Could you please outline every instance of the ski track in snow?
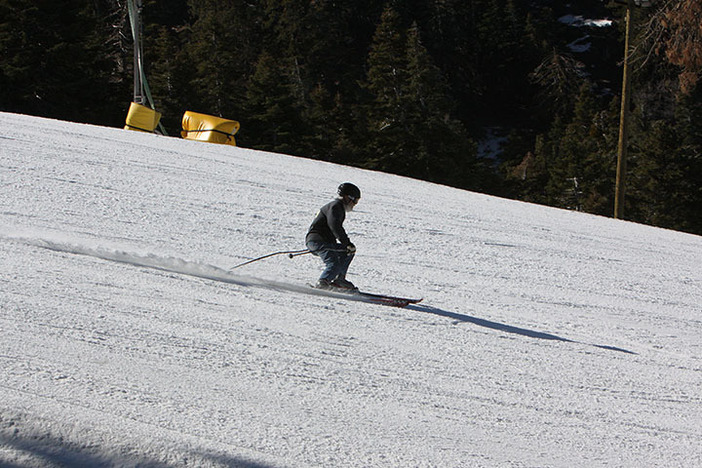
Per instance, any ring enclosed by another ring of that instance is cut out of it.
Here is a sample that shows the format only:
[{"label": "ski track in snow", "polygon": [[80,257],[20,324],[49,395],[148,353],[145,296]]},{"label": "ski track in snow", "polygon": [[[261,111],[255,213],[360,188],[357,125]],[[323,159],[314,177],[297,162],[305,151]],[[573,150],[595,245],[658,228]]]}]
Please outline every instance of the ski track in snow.
[{"label": "ski track in snow", "polygon": [[135,252],[130,252],[116,247],[92,246],[80,241],[61,240],[49,233],[30,235],[15,234],[0,234],[0,238],[50,250],[72,254],[88,256],[100,259],[190,276],[199,278],[242,286],[262,288],[321,296],[331,298],[363,302],[363,299],[353,295],[331,291],[315,289],[310,286],[270,280],[232,273],[233,267],[228,270],[217,266],[205,264],[176,257],[166,257],[151,253],[142,254]]},{"label": "ski track in snow", "polygon": [[[696,236],[480,195],[407,179],[291,157],[0,112],[0,259],[0,466],[561,466],[702,466],[701,238]],[[317,276],[321,265],[317,257],[271,258],[230,272],[231,265],[277,250],[302,248],[302,237],[316,209],[347,179],[364,190],[363,202],[348,216],[347,227],[359,250],[352,266],[353,281],[366,290],[426,298],[422,304],[397,309],[353,301],[304,286]]]},{"label": "ski track in snow", "polygon": [[[315,289],[302,285],[268,280],[247,276],[238,275],[219,267],[186,260],[175,257],[164,257],[154,254],[140,254],[119,249],[96,246],[91,247],[84,244],[69,241],[51,240],[51,235],[46,234],[30,237],[14,234],[16,235],[4,235],[5,239],[17,241],[25,244],[55,251],[86,256],[174,273],[215,281],[243,286],[265,288],[275,290],[322,296],[332,298],[363,302],[360,298],[347,294]],[[451,312],[424,305],[410,305],[408,309],[431,313],[453,319],[457,322],[465,322],[510,333],[536,338],[569,342],[576,341],[550,334],[521,328]],[[635,354],[631,351],[607,345],[593,345],[600,348]]]}]

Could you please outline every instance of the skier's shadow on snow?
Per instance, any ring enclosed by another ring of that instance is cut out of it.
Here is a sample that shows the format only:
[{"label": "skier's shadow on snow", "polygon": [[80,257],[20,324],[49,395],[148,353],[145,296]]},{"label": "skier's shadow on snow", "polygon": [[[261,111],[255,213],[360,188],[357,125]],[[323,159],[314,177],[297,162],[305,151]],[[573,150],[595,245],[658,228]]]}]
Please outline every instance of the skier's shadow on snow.
[{"label": "skier's shadow on snow", "polygon": [[573,343],[587,344],[598,348],[632,354],[637,354],[637,353],[624,349],[612,346],[584,343],[558,336],[553,334],[541,332],[513,326],[467,315],[447,311],[430,306],[422,305],[411,305],[406,308],[422,312],[429,313],[452,319],[461,322],[469,323],[491,329],[537,339],[550,340]]}]

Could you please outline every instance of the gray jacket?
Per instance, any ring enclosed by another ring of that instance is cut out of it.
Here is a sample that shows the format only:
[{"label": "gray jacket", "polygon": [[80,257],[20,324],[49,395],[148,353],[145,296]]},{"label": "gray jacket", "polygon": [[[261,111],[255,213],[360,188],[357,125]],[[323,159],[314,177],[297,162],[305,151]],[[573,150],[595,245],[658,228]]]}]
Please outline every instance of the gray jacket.
[{"label": "gray jacket", "polygon": [[313,241],[313,242],[334,243],[338,240],[343,246],[347,246],[352,243],[343,227],[346,211],[342,199],[336,199],[321,208],[311,225],[306,236],[306,242]]}]

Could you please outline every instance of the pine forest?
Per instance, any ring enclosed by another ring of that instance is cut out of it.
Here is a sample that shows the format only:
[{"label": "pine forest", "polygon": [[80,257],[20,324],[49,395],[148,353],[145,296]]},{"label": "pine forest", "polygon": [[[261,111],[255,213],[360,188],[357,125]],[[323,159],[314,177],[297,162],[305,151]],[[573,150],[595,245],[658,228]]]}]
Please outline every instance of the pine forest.
[{"label": "pine forest", "polygon": [[[145,73],[165,134],[179,138],[183,113],[188,110],[236,120],[242,125],[236,136],[238,146],[288,154],[388,172],[493,195],[613,217],[622,107],[624,50],[629,50],[630,101],[624,101],[629,117],[623,219],[702,235],[702,0],[371,0],[143,0],[141,11]],[[126,0],[0,0],[0,110],[122,128],[132,96],[134,69],[132,32]],[[625,47],[627,11],[631,30],[629,48]]]}]

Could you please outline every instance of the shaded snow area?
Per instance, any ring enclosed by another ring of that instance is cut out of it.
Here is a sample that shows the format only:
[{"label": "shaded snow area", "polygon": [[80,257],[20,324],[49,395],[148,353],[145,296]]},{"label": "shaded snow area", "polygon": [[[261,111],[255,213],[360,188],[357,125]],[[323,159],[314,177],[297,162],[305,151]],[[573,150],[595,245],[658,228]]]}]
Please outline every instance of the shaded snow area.
[{"label": "shaded snow area", "polygon": [[579,15],[568,14],[561,17],[557,20],[561,23],[576,27],[609,27],[613,25],[613,21],[609,19],[589,19]]},{"label": "shaded snow area", "polygon": [[[591,66],[596,65],[599,69],[605,64],[612,61],[609,51],[613,44],[619,44],[615,37],[606,39],[616,24],[612,19],[600,18],[601,19],[587,17],[590,15],[597,15],[597,11],[583,11],[582,6],[578,6],[567,4],[563,6],[567,10],[573,9],[581,14],[571,12],[558,18],[558,22],[580,32],[574,34],[574,39],[564,46],[573,53],[578,54],[579,58],[583,59],[587,62],[593,62]],[[595,58],[588,59],[581,55],[590,53]]]},{"label": "shaded snow area", "polygon": [[[8,467],[106,466],[201,467],[702,467],[702,238],[641,225],[490,197],[399,177],[281,155],[120,130],[0,113],[0,466]],[[232,266],[275,251],[304,249],[303,237],[318,208],[334,197],[338,183],[354,181],[364,193],[360,203],[347,217],[346,227],[358,250],[348,278],[364,290],[425,298],[422,303],[402,309],[360,302],[310,289],[322,269],[318,257],[277,255],[231,271]]]}]

